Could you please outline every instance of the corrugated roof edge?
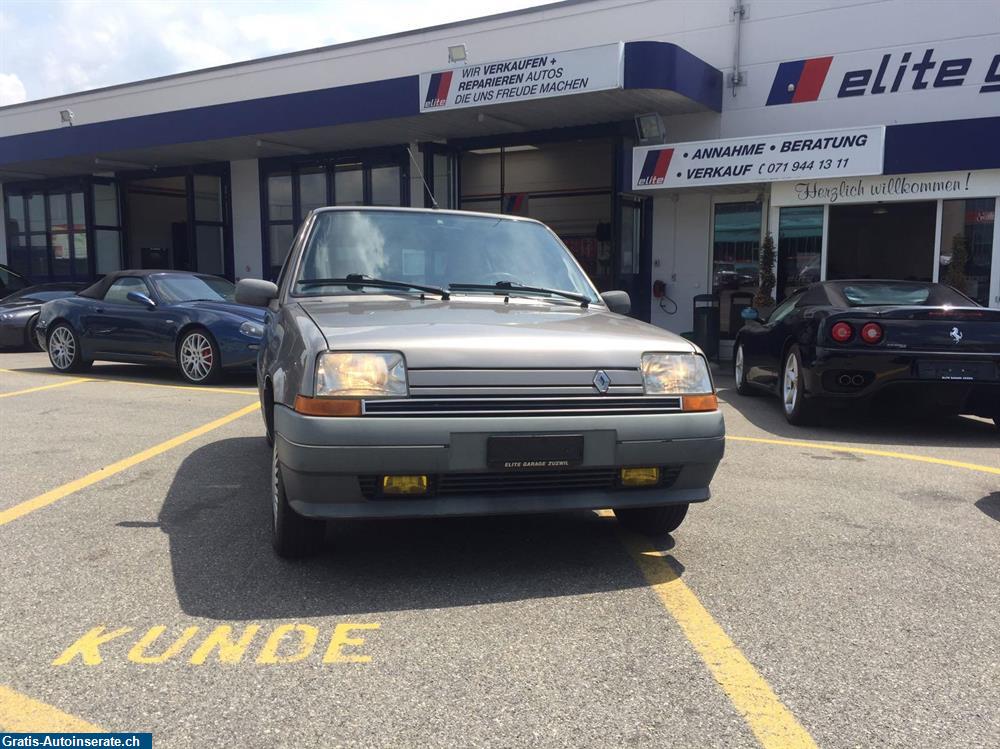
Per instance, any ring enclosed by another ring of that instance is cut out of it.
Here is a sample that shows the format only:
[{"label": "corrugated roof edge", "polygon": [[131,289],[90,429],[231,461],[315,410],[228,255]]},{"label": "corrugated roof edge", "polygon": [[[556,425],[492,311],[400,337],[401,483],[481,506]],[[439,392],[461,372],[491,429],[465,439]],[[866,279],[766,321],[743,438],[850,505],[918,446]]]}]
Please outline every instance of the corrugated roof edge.
[{"label": "corrugated roof edge", "polygon": [[79,96],[100,93],[219,71],[341,49],[459,27],[466,25],[541,12],[559,8],[592,3],[600,0],[560,0],[547,4],[455,21],[447,23],[330,45],[246,60],[161,76],[64,94],[7,105],[0,106],[0,114],[11,110],[68,99]]}]

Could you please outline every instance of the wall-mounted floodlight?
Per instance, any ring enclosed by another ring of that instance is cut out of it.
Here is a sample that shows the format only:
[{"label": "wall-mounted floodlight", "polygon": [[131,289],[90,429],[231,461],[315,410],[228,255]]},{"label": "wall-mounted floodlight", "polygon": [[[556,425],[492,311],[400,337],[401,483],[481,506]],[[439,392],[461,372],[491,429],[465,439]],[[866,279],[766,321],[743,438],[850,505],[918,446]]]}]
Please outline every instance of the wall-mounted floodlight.
[{"label": "wall-mounted floodlight", "polygon": [[660,113],[652,112],[654,113],[638,114],[634,118],[639,145],[643,146],[664,144],[666,141],[666,130]]},{"label": "wall-mounted floodlight", "polygon": [[73,126],[74,115],[73,111],[69,109],[64,109],[59,111],[61,122],[70,126]]},{"label": "wall-mounted floodlight", "polygon": [[458,63],[467,61],[467,51],[466,46],[463,42],[462,44],[454,45],[448,47],[448,59],[449,63]]}]

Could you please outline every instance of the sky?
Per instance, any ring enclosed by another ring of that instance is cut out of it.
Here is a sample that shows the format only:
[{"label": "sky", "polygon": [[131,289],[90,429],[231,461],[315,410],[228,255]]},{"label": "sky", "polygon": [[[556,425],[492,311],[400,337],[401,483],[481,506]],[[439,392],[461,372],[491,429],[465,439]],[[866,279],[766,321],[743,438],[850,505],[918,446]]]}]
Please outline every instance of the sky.
[{"label": "sky", "polygon": [[134,0],[0,0],[0,106],[270,55],[371,37],[542,4],[548,0],[474,0],[464,3],[453,0]]}]

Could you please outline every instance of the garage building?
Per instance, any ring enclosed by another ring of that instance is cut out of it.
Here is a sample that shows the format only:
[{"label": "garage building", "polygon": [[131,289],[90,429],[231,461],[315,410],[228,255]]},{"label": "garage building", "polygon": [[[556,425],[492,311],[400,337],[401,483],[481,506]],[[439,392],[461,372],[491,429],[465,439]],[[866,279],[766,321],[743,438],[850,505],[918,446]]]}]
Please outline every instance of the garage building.
[{"label": "garage building", "polygon": [[678,332],[691,329],[694,296],[714,292],[720,301],[720,336],[731,339],[757,282],[760,245],[770,232],[778,249],[777,298],[812,280],[849,277],[948,278],[952,256],[964,257],[963,290],[981,303],[1000,308],[1000,235],[994,230],[1000,192],[1000,3],[914,3],[898,0],[853,4],[824,0],[802,3],[726,0],[570,0],[552,5],[0,108],[0,180],[3,184],[0,260],[37,281],[91,279],[121,268],[178,268],[236,277],[275,277],[303,215],[320,205],[410,205],[501,212],[538,218],[554,228],[601,289],[623,288],[633,296],[633,315]]}]

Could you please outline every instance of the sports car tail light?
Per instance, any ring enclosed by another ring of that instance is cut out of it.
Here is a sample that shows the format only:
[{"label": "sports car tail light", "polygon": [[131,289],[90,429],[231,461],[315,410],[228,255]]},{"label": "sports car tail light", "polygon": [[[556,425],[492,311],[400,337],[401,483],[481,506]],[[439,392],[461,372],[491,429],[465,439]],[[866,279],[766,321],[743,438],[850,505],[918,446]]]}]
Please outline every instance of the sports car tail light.
[{"label": "sports car tail light", "polygon": [[862,327],[860,335],[862,340],[866,343],[871,344],[877,344],[883,339],[883,329],[879,324],[872,322],[866,324]]},{"label": "sports car tail light", "polygon": [[838,322],[832,326],[830,334],[834,341],[841,343],[845,343],[851,340],[854,332],[852,327],[849,323],[843,322]]}]

